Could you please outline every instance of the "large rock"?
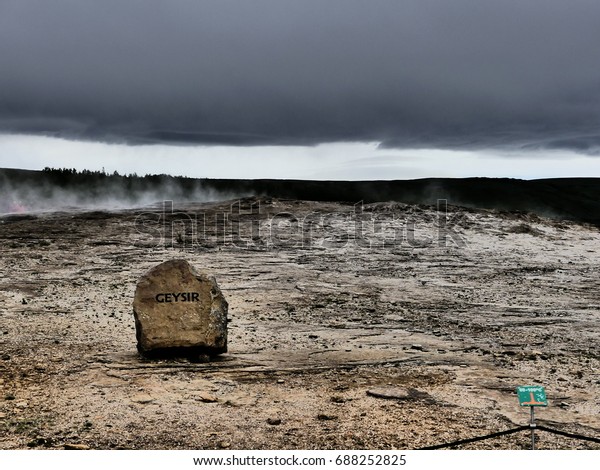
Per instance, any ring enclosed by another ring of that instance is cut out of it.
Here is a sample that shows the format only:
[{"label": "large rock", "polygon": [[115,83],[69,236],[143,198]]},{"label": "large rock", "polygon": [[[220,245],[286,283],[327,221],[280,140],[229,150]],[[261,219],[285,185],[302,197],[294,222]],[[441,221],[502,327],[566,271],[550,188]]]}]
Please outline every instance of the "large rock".
[{"label": "large rock", "polygon": [[146,356],[187,356],[192,357],[203,354],[216,355],[227,351],[227,315],[228,305],[221,292],[214,277],[196,270],[186,260],[171,260],[154,267],[140,279],[137,285],[133,306],[135,321],[138,351]]}]

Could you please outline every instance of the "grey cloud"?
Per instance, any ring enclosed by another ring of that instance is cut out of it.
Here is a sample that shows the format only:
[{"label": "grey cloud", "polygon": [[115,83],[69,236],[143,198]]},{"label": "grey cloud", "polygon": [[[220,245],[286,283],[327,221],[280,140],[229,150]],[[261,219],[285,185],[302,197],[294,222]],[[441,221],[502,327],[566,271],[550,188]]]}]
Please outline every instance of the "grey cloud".
[{"label": "grey cloud", "polygon": [[337,141],[381,141],[385,147],[488,148],[492,147],[563,148],[594,154],[600,147],[600,61],[596,60],[600,37],[600,3],[589,0],[558,1],[412,0],[196,0],[106,0],[99,2],[80,0],[0,0],[0,131],[56,135],[62,137],[137,144],[157,142],[250,145],[314,144]]}]

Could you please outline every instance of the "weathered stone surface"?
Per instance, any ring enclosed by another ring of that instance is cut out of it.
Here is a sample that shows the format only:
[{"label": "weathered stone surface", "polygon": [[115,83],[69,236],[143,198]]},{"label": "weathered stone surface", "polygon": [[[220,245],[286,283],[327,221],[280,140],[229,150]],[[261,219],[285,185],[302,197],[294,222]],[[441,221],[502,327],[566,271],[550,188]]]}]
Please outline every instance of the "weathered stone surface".
[{"label": "weathered stone surface", "polygon": [[131,398],[131,401],[135,403],[142,404],[148,404],[154,402],[155,400],[152,396],[145,394],[139,394]]},{"label": "weathered stone surface", "polygon": [[84,444],[72,444],[66,443],[68,444],[64,444],[63,448],[66,450],[90,450],[90,448],[88,445]]},{"label": "weathered stone surface", "polygon": [[164,356],[168,355],[193,356],[200,354],[216,355],[227,351],[227,316],[228,306],[214,277],[196,270],[186,260],[171,260],[156,266],[143,276],[138,282],[133,305],[136,329],[137,345],[139,352],[147,356]]},{"label": "weathered stone surface", "polygon": [[405,389],[396,387],[384,387],[380,388],[376,388],[367,390],[367,395],[377,398],[401,400],[419,400],[431,404],[435,403],[435,401],[428,393],[412,388]]},{"label": "weathered stone surface", "polygon": [[386,387],[382,388],[378,388],[367,390],[367,395],[378,398],[388,399],[392,399],[405,400],[411,398],[408,390],[400,388],[392,387]]},{"label": "weathered stone surface", "polygon": [[215,403],[219,401],[218,397],[210,393],[203,391],[199,391],[192,394],[191,393],[191,397],[196,400],[199,401],[206,403]]}]

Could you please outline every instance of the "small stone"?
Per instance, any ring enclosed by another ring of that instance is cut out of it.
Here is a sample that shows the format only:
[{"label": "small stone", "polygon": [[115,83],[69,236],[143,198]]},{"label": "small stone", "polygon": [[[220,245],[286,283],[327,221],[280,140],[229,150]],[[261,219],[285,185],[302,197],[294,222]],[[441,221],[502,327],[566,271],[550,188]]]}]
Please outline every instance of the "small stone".
[{"label": "small stone", "polygon": [[1,356],[2,360],[7,361],[9,361],[11,358],[12,357],[8,354],[4,354]]},{"label": "small stone", "polygon": [[409,398],[409,392],[405,389],[394,387],[385,387],[387,388],[382,388],[370,389],[366,391],[367,395],[377,398],[388,399],[395,399],[404,400]]},{"label": "small stone", "polygon": [[207,363],[211,362],[211,357],[207,354],[199,354],[195,355],[191,355],[189,359],[191,363]]},{"label": "small stone", "polygon": [[132,401],[139,404],[147,404],[151,403],[156,400],[155,399],[149,395],[145,394],[141,394],[135,396],[131,398]]},{"label": "small stone", "polygon": [[275,417],[270,417],[266,419],[267,424],[275,426],[276,425],[280,425],[282,422],[283,421],[279,418]]},{"label": "small stone", "polygon": [[285,382],[286,381],[282,379],[278,379],[277,382],[279,384],[284,384]]},{"label": "small stone", "polygon": [[218,402],[219,398],[207,392],[201,391],[193,394],[194,398],[199,401],[206,403],[213,403]]},{"label": "small stone", "polygon": [[341,403],[345,403],[348,400],[343,397],[339,396],[332,396],[330,399],[331,402],[341,404]]},{"label": "small stone", "polygon": [[27,401],[18,401],[20,402],[15,403],[15,407],[21,409],[27,408],[29,405]]},{"label": "small stone", "polygon": [[334,415],[330,415],[321,413],[317,415],[317,419],[321,421],[327,421],[336,420],[337,418],[338,417]]},{"label": "small stone", "polygon": [[231,443],[228,441],[221,441],[218,443],[218,447],[221,449],[226,449],[231,447]]},{"label": "small stone", "polygon": [[544,353],[541,351],[537,350],[533,350],[525,354],[525,358],[531,360],[544,359]]},{"label": "small stone", "polygon": [[0,419],[2,419],[6,418],[7,414],[6,416],[6,413],[4,413],[0,412]]},{"label": "small stone", "polygon": [[63,446],[65,450],[88,450],[91,448],[87,445],[83,444],[64,444],[64,446]]},{"label": "small stone", "polygon": [[44,446],[45,447],[51,447],[52,445],[52,439],[49,438],[37,437],[31,441],[27,443],[27,446],[31,448],[36,447]]}]

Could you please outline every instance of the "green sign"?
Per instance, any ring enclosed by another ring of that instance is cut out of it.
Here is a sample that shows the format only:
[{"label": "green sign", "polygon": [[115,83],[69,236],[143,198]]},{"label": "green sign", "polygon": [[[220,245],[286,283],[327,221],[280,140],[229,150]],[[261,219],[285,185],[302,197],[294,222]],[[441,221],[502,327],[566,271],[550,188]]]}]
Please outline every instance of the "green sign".
[{"label": "green sign", "polygon": [[545,391],[544,387],[540,386],[517,386],[517,392],[520,406],[547,406],[547,400]]}]

